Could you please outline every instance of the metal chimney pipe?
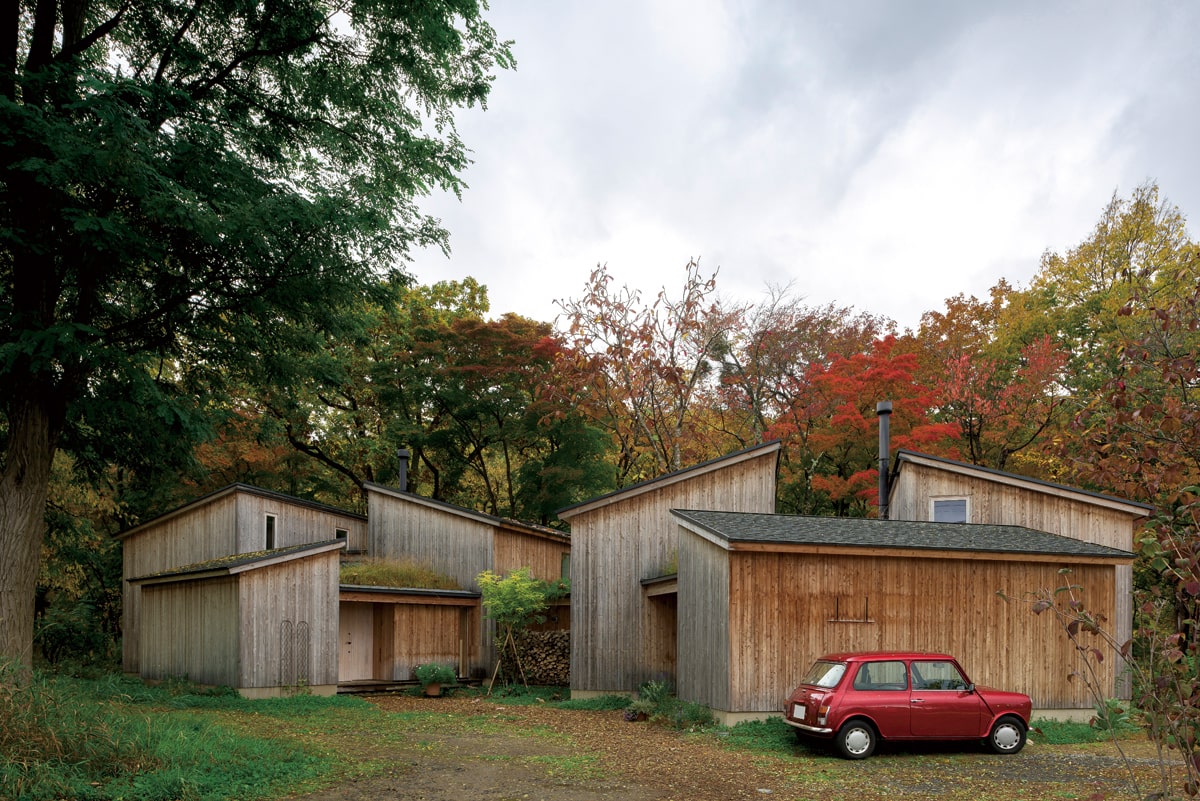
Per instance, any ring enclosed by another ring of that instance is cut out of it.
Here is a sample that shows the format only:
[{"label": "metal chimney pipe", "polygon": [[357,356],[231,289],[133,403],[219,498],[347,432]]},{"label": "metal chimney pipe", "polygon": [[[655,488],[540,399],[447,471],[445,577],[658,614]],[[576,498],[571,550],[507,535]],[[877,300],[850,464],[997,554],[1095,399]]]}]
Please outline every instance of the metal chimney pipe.
[{"label": "metal chimney pipe", "polygon": [[397,482],[399,491],[407,491],[408,470],[410,454],[409,450],[405,448],[400,448],[397,450],[398,466],[398,475]]},{"label": "metal chimney pipe", "polygon": [[893,410],[892,403],[888,401],[879,401],[876,407],[876,412],[879,419],[879,446],[878,511],[879,519],[888,519],[889,476],[890,458],[890,416]]}]

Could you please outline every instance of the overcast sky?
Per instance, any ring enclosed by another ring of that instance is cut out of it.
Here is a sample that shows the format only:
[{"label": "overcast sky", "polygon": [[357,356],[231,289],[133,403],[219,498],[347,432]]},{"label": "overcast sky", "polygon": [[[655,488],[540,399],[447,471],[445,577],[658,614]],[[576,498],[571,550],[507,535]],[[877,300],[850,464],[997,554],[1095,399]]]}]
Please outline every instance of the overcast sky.
[{"label": "overcast sky", "polygon": [[803,2],[799,0],[605,0],[601,3],[494,0],[487,16],[502,38],[515,40],[516,70],[499,73],[486,111],[460,114],[459,133],[474,153],[463,198],[437,197],[425,204],[450,230],[452,254],[419,252],[410,268],[420,283],[474,276],[488,286],[494,317],[510,311],[548,322],[555,318],[554,300],[580,296],[591,269],[604,262],[618,283],[641,289],[648,301],[664,286],[677,297],[688,258],[699,257],[705,274],[719,267],[718,289],[728,299],[755,302],[770,285],[788,285],[810,305],[833,302],[895,319],[903,329],[959,292],[981,296],[1002,277],[1024,287],[1047,249],[1063,251],[1087,237],[1114,191],[1124,196],[1149,179],[1194,222],[1200,219],[1200,2],[1169,2]]}]

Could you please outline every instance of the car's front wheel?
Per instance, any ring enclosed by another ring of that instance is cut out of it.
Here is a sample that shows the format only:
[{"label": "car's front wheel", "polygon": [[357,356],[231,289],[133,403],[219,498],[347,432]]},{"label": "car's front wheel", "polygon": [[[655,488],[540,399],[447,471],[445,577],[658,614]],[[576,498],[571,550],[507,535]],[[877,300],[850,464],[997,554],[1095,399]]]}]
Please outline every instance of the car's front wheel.
[{"label": "car's front wheel", "polygon": [[1014,754],[1020,751],[1025,744],[1027,734],[1025,724],[1019,719],[1007,715],[996,722],[987,738],[987,744],[994,753],[1001,754]]},{"label": "car's front wheel", "polygon": [[849,759],[864,759],[870,756],[875,750],[877,735],[871,724],[861,719],[854,719],[844,724],[839,731],[835,739],[836,747],[842,756]]}]

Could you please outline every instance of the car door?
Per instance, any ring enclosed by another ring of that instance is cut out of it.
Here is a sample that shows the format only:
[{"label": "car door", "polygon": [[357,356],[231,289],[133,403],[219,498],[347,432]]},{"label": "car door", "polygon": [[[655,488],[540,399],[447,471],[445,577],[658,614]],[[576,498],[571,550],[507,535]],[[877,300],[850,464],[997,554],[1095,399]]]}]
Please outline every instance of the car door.
[{"label": "car door", "polygon": [[950,660],[914,660],[911,664],[912,688],[909,694],[911,732],[914,737],[948,738],[981,736],[985,710],[983,702],[969,685],[958,666]]},{"label": "car door", "polygon": [[852,706],[862,713],[869,715],[876,724],[882,737],[902,738],[908,736],[910,711],[909,707],[907,671],[904,662],[897,660],[886,660],[860,663],[848,694],[853,696]]}]

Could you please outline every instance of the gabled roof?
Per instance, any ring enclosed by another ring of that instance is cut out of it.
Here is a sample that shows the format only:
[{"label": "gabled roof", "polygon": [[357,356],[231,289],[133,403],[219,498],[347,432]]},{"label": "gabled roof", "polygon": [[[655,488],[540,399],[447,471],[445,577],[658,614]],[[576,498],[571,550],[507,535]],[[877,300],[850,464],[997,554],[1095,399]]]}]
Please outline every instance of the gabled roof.
[{"label": "gabled roof", "polygon": [[484,524],[501,527],[520,533],[533,535],[567,543],[571,540],[568,533],[549,527],[491,515],[449,503],[372,482],[364,482],[363,487],[370,492],[374,492],[407,502],[412,503]]},{"label": "gabled roof", "polygon": [[146,575],[128,579],[131,583],[156,584],[228,576],[342,549],[345,543],[341,540],[330,540],[325,542],[309,543],[267,550],[225,556]]},{"label": "gabled roof", "polygon": [[[1148,517],[1155,512],[1155,507],[1151,505],[1022,476],[1002,471],[906,450],[897,451],[895,471],[899,473],[906,462],[1032,491],[1071,499],[1125,512],[1136,518]],[[893,490],[898,482],[892,481]]]},{"label": "gabled roof", "polygon": [[1079,558],[1128,561],[1134,557],[1132,553],[1019,526],[927,522],[686,510],[672,510],[672,514],[689,530],[727,550],[738,550],[739,546],[756,545],[961,552],[1014,555],[1075,557]]},{"label": "gabled roof", "polygon": [[238,493],[249,494],[319,511],[352,519],[365,521],[365,516],[313,501],[242,483],[232,483],[114,535],[118,539],[124,539],[140,532],[146,528],[182,514],[195,510],[228,496]]},{"label": "gabled roof", "polygon": [[717,458],[652,479],[646,480],[612,492],[561,509],[556,512],[558,517],[565,520],[583,513],[645,493],[727,467],[780,450],[782,445],[778,439],[746,448]]}]

